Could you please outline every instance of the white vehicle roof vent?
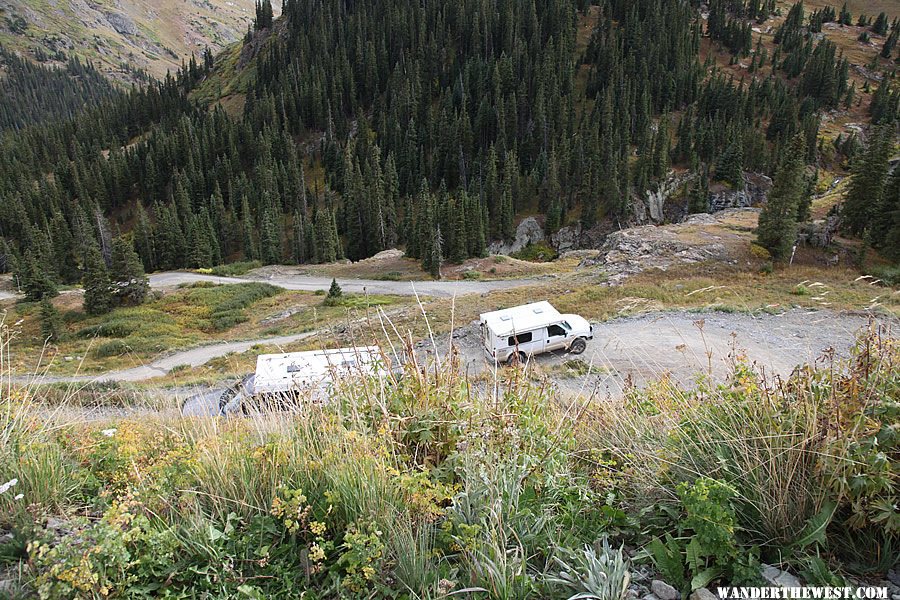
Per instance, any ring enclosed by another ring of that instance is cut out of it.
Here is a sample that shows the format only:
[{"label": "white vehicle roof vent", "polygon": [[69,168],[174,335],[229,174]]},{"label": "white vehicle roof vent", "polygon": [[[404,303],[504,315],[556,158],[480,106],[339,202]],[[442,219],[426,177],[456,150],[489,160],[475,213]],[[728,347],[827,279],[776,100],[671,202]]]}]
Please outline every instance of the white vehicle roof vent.
[{"label": "white vehicle roof vent", "polygon": [[502,321],[509,321],[511,320],[511,316],[507,315],[504,315],[500,317],[501,322]]},{"label": "white vehicle roof vent", "polygon": [[533,312],[537,314],[540,314],[544,312],[542,306],[541,308],[540,306],[533,309]]}]

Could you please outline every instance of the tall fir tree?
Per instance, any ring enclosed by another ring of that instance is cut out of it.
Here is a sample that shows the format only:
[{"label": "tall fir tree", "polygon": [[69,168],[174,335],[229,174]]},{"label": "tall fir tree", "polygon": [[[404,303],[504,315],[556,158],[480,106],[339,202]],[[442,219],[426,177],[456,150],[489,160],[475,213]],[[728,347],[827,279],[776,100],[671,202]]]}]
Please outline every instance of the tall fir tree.
[{"label": "tall fir tree", "polygon": [[141,261],[131,241],[123,236],[119,236],[113,241],[112,258],[109,272],[113,293],[119,304],[130,306],[142,304],[148,295],[150,287]]},{"label": "tall fir tree", "polygon": [[878,208],[881,204],[888,172],[888,160],[893,141],[893,126],[883,125],[874,130],[870,142],[863,155],[853,163],[850,185],[841,210],[843,229],[854,235],[862,235],[872,226],[874,219],[879,219]]},{"label": "tall fir tree", "polygon": [[757,234],[758,243],[770,251],[773,257],[778,260],[783,260],[789,257],[797,238],[797,214],[806,186],[804,170],[804,158],[806,154],[806,143],[803,134],[797,134],[785,150],[766,204],[760,213]]},{"label": "tall fir tree", "polygon": [[101,315],[107,313],[114,307],[114,297],[108,270],[97,243],[92,243],[87,250],[83,283],[84,292],[83,299],[83,308],[88,315]]}]

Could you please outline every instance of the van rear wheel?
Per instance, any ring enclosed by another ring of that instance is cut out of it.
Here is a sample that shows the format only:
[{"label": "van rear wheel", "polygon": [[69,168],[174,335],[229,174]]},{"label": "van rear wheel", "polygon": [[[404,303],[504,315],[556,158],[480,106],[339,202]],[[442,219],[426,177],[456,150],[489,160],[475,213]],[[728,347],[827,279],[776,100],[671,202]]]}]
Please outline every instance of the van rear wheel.
[{"label": "van rear wheel", "polygon": [[569,349],[570,353],[578,355],[582,354],[586,349],[587,345],[585,340],[582,338],[578,338],[574,340]]},{"label": "van rear wheel", "polygon": [[516,352],[518,353],[513,353],[508,357],[507,362],[507,366],[516,366],[521,364],[525,364],[527,360],[527,356],[522,352]]}]

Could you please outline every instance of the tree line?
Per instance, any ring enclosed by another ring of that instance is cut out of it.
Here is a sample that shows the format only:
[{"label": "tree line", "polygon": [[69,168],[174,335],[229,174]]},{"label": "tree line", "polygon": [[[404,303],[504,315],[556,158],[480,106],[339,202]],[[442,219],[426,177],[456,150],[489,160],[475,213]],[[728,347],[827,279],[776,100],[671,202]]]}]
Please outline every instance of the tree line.
[{"label": "tree line", "polygon": [[[280,21],[269,23],[270,7],[260,1],[247,52],[257,51],[242,116],[233,119],[222,108],[197,106],[190,93],[216,66],[208,53],[161,81],[137,88],[76,117],[33,126],[0,138],[0,266],[21,264],[30,250],[70,239],[58,252],[33,256],[62,283],[85,276],[90,246],[97,245],[108,269],[111,265],[111,240],[126,234],[146,270],[207,266],[242,258],[271,263],[360,259],[399,244],[436,274],[442,261],[482,255],[490,241],[513,238],[517,214],[527,210],[544,214],[548,233],[577,220],[586,228],[609,220],[623,224],[632,219],[635,199],[665,180],[673,163],[702,173],[691,192],[691,209],[706,210],[705,193],[712,179],[740,188],[745,169],[777,175],[802,137],[804,165],[815,163],[819,152],[819,112],[853,102],[847,62],[828,40],[815,40],[801,4],[794,7],[778,33],[779,45],[772,57],[752,50],[754,74],[738,81],[699,56],[704,35],[728,48],[727,40],[699,18],[697,2],[659,0],[602,0],[595,6],[572,0],[461,0],[457,2],[394,0],[286,2]],[[891,75],[886,73],[872,98],[872,120],[885,125],[896,122],[900,93]],[[765,17],[771,2],[715,2],[727,25]],[[583,51],[576,44],[578,21],[589,12],[596,23]]]}]

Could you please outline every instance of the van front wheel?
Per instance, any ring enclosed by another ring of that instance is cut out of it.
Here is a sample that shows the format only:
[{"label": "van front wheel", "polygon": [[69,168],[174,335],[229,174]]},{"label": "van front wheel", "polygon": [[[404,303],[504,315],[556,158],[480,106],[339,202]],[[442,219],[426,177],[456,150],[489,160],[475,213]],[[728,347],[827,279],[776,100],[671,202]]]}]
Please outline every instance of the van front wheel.
[{"label": "van front wheel", "polygon": [[569,349],[570,353],[578,355],[582,354],[586,349],[587,344],[583,338],[578,338],[574,340]]}]

